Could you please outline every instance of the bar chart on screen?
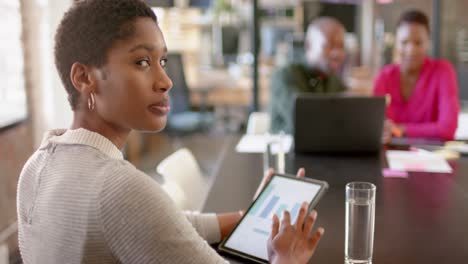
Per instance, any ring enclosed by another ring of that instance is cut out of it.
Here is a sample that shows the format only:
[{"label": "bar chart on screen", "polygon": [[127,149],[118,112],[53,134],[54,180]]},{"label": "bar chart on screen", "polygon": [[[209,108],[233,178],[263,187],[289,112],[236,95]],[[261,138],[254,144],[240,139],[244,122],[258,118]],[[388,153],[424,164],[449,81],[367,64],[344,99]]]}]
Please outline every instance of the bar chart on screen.
[{"label": "bar chart on screen", "polygon": [[287,201],[280,201],[280,196],[276,195],[270,195],[272,191],[274,191],[275,186],[272,184],[270,184],[256,203],[251,209],[250,214],[255,215],[261,218],[266,219],[271,219],[274,213],[281,219],[284,210],[290,211],[291,217],[291,221],[295,221],[298,212],[300,208],[300,203],[296,202],[290,203],[288,205]]},{"label": "bar chart on screen", "polygon": [[271,232],[272,218],[275,213],[281,220],[284,212],[289,210],[292,224],[296,221],[302,201],[310,202],[319,190],[320,186],[313,184],[304,184],[304,182],[288,179],[278,177],[273,179],[263,192],[260,195],[237,228],[227,241],[226,246],[249,254],[263,259],[267,259],[267,251],[266,244]]}]

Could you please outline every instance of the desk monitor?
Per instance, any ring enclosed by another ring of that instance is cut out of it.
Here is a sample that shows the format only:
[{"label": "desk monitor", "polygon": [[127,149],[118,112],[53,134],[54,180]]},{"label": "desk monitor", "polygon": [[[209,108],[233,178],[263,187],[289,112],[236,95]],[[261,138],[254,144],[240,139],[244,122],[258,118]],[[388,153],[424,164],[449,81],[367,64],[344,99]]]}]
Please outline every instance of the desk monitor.
[{"label": "desk monitor", "polygon": [[291,215],[291,223],[295,223],[302,202],[309,202],[309,211],[312,210],[328,188],[328,184],[323,181],[276,174],[272,178],[249,208],[232,232],[219,246],[220,251],[246,259],[260,263],[268,263],[267,242],[271,232],[273,214],[278,215],[281,220],[283,210],[288,210]]},{"label": "desk monitor", "polygon": [[342,95],[314,94],[299,94],[296,98],[294,116],[294,144],[296,152],[327,152],[331,153],[336,152],[360,152],[378,152],[382,144],[382,138],[383,126],[385,115],[385,97],[359,97]]}]

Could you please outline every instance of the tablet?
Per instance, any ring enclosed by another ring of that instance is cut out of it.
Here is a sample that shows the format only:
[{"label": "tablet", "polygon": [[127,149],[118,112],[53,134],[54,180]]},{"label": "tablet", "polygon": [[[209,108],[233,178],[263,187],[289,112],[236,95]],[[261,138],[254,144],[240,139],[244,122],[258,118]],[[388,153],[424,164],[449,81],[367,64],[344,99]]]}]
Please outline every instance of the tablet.
[{"label": "tablet", "polygon": [[273,214],[277,214],[281,220],[283,210],[289,210],[291,217],[291,223],[295,223],[300,207],[303,202],[309,202],[309,211],[312,210],[328,188],[327,182],[304,178],[300,178],[290,175],[285,175],[275,174],[271,179],[257,198],[251,205],[232,232],[219,246],[219,250],[223,252],[260,263],[268,263],[267,246],[267,241],[271,232]]}]

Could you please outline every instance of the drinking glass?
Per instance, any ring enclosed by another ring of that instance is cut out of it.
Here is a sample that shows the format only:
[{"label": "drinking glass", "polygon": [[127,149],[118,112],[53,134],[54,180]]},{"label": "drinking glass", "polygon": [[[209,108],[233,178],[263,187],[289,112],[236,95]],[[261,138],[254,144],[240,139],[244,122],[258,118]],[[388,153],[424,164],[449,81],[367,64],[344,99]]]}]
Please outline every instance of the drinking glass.
[{"label": "drinking glass", "polygon": [[372,259],[374,234],[375,212],[375,201],[376,187],[374,184],[366,182],[351,182],[346,185],[346,209],[345,232],[345,264],[372,264]]},{"label": "drinking glass", "polygon": [[276,173],[284,174],[285,172],[285,155],[286,155],[283,147],[283,143],[280,141],[272,141],[268,143],[267,142],[265,151],[263,154],[263,165],[264,175],[265,175],[269,168],[273,168],[274,169]]}]

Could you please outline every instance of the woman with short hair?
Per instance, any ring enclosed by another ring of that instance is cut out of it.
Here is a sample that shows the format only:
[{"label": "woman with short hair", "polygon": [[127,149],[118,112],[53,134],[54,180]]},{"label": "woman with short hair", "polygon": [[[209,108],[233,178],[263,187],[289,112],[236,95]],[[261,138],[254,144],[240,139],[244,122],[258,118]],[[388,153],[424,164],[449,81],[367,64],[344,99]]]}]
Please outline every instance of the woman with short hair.
[{"label": "woman with short hair", "polygon": [[[56,34],[55,62],[73,111],[73,122],[69,129],[57,129],[48,132],[39,148],[30,158],[21,172],[17,195],[19,246],[23,263],[90,263],[226,263],[208,244],[218,242],[230,233],[241,217],[239,212],[220,214],[207,214],[185,213],[178,209],[158,183],[124,159],[121,151],[131,130],[159,132],[164,128],[170,107],[168,95],[173,83],[166,73],[167,47],[153,10],[140,0],[77,0],[63,17]],[[306,263],[312,255],[324,229],[311,232],[317,214],[306,214],[307,204],[303,204],[295,223],[291,223],[287,211],[280,224],[278,217],[272,219],[271,235],[268,244],[269,260],[274,263]]]}]

